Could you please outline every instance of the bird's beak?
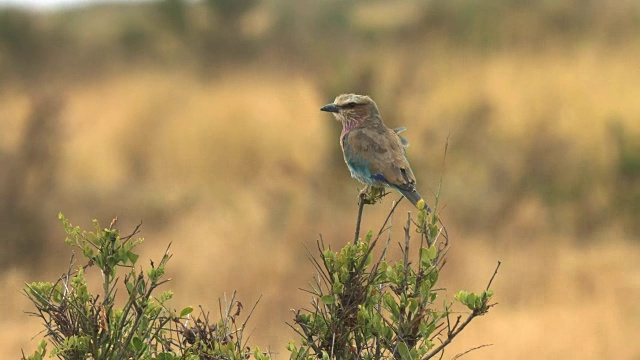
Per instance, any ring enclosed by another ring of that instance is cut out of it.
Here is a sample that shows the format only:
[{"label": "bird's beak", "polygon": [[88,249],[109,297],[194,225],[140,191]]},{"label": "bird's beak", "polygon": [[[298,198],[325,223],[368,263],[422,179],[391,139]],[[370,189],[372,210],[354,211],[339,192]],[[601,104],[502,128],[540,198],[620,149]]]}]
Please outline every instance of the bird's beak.
[{"label": "bird's beak", "polygon": [[333,103],[331,103],[324,106],[320,109],[321,111],[337,113],[339,112],[339,108]]}]

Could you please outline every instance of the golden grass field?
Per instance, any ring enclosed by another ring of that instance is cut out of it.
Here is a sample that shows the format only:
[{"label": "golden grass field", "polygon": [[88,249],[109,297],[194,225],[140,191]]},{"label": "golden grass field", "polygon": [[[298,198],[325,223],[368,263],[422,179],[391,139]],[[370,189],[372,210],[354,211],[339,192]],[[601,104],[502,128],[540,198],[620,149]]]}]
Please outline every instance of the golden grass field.
[{"label": "golden grass field", "polygon": [[[175,307],[202,305],[216,312],[218,298],[235,290],[246,307],[263,296],[249,324],[253,331],[250,344],[274,350],[276,359],[287,359],[286,342],[297,337],[285,323],[293,317],[289,309],[304,307],[310,298],[301,290],[314,275],[303,246],[314,248],[319,232],[334,249],[352,239],[358,185],[345,168],[333,166],[339,124],[318,108],[333,100],[320,92],[314,75],[268,61],[238,66],[226,65],[213,76],[204,78],[184,68],[174,69],[145,64],[123,67],[103,76],[61,85],[62,97],[60,164],[51,201],[44,205],[52,224],[60,210],[75,224],[88,227],[93,217],[105,225],[117,214],[123,233],[143,221],[143,258],[159,258],[169,242],[174,256],[169,265]],[[537,147],[536,141],[549,138],[534,160],[559,159],[559,183],[579,179],[577,164],[587,160],[601,174],[610,173],[615,153],[608,131],[612,118],[622,123],[630,134],[640,135],[640,45],[612,47],[589,43],[563,47],[482,53],[435,44],[412,54],[416,72],[410,90],[398,95],[383,90],[396,88],[407,52],[380,52],[375,98],[384,117],[386,108],[395,110],[385,120],[389,126],[406,126],[410,157],[422,193],[432,200],[442,177],[441,216],[448,227],[452,246],[440,283],[451,298],[456,289],[483,290],[498,261],[503,263],[494,282],[497,306],[476,321],[454,341],[445,358],[482,344],[493,344],[464,356],[469,359],[640,359],[640,343],[636,340],[640,326],[640,242],[613,219],[586,236],[572,229],[586,210],[574,205],[549,207],[539,198],[526,194],[500,212],[501,189],[491,169],[501,168],[508,179],[537,165],[523,162],[521,151]],[[2,274],[3,291],[0,295],[0,358],[14,358],[35,348],[39,324],[21,312],[31,308],[20,290],[25,281],[53,280],[66,269],[69,253],[63,246],[51,246],[56,249],[37,272],[14,266]],[[1,151],[14,150],[30,110],[29,95],[19,88],[5,88],[0,95]],[[612,191],[605,174],[580,203],[596,214]],[[377,228],[392,203],[388,200],[365,211],[364,229]],[[476,132],[469,114],[486,105],[491,112]],[[53,225],[52,241],[62,245],[62,226]],[[487,222],[483,227],[464,226],[476,218]],[[442,163],[447,135],[449,146],[444,169]],[[412,210],[404,203],[399,214]],[[502,214],[498,217],[484,217],[485,213]],[[470,156],[469,147],[481,155]],[[394,222],[399,230],[402,216]],[[500,140],[499,147],[487,142]]]}]

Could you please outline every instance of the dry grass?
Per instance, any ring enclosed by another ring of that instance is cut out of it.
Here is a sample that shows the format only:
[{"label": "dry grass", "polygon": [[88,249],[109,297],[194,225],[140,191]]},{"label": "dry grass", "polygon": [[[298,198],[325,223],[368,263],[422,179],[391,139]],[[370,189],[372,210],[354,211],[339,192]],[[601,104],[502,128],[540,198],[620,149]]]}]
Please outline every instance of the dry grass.
[{"label": "dry grass", "polygon": [[640,355],[640,347],[634,340],[634,330],[640,320],[640,308],[635,300],[640,294],[639,278],[640,270],[633,260],[640,255],[640,247],[614,238],[607,242],[592,246],[566,244],[562,238],[550,244],[547,239],[533,239],[529,242],[510,246],[503,241],[487,248],[485,240],[463,245],[464,249],[458,247],[450,255],[449,270],[446,274],[445,283],[468,287],[482,281],[482,277],[491,272],[493,256],[504,260],[496,286],[496,300],[499,304],[492,314],[478,321],[455,345],[450,355],[481,344],[489,343],[494,345],[469,356],[478,359],[512,358],[525,359],[533,358],[550,359],[604,359],[608,358],[635,359]]},{"label": "dry grass", "polygon": [[[140,219],[144,222],[145,257],[157,257],[170,240],[175,256],[170,265],[176,307],[201,304],[214,309],[218,297],[237,289],[246,306],[264,294],[252,323],[254,344],[272,347],[279,359],[286,358],[285,343],[295,335],[283,323],[290,318],[289,309],[302,306],[309,299],[296,288],[305,286],[312,273],[301,244],[312,247],[319,232],[336,248],[351,238],[357,189],[344,168],[335,171],[328,165],[331,151],[338,145],[331,128],[339,125],[317,109],[330,100],[319,95],[310,78],[292,71],[252,67],[221,72],[220,76],[202,80],[187,72],[168,73],[157,69],[136,69],[66,88],[64,153],[55,196],[57,206],[73,221],[84,224],[97,215],[105,224],[114,213],[121,217],[125,229]],[[607,125],[613,116],[635,131],[640,131],[640,72],[631,62],[640,55],[640,48],[606,49],[594,48],[553,49],[540,53],[453,54],[445,47],[434,46],[433,51],[426,53],[410,95],[402,98],[395,118],[386,120],[391,126],[406,125],[412,145],[409,151],[424,194],[437,188],[442,150],[448,132],[453,134],[444,182],[445,220],[460,211],[480,211],[494,206],[493,200],[501,191],[490,184],[496,177],[483,171],[483,165],[455,151],[476,140],[485,161],[502,163],[508,173],[527,170],[518,153],[541,124],[548,124],[548,133],[563,141],[563,154],[543,153],[541,157],[592,158],[605,173],[613,151],[608,142]],[[495,283],[498,306],[464,333],[449,355],[486,342],[494,345],[467,356],[474,359],[604,358],[631,359],[640,357],[640,347],[634,338],[640,319],[639,247],[618,230],[616,224],[604,228],[587,243],[578,241],[567,231],[553,227],[555,215],[537,199],[526,199],[510,210],[509,217],[496,221],[493,234],[465,234],[450,224],[454,246],[441,283],[450,289],[467,288],[474,291],[483,287],[498,259],[504,264]],[[6,287],[0,298],[3,305],[0,358],[15,358],[20,348],[33,349],[37,325],[19,312],[29,307],[18,291],[22,283],[35,278],[12,270],[1,278]],[[22,93],[2,93],[4,102],[2,148],[10,150],[29,106]],[[397,81],[395,70],[404,59],[388,55],[381,59],[380,89]],[[470,131],[467,114],[483,103],[491,109],[485,133]],[[369,211],[363,227],[375,227],[387,209],[390,201]],[[66,265],[64,258],[49,259],[52,271],[35,277],[51,279]],[[482,143],[483,133],[505,141],[502,150]],[[390,94],[380,93],[378,102],[383,114]]]}]

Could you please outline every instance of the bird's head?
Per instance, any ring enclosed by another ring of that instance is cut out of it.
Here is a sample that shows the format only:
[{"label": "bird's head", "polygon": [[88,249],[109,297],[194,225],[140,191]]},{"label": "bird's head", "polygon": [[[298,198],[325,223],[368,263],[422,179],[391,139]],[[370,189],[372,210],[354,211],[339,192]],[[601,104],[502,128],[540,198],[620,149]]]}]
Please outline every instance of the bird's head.
[{"label": "bird's head", "polygon": [[343,123],[360,122],[373,117],[371,115],[377,115],[378,111],[376,103],[369,97],[365,95],[349,94],[343,94],[336,97],[333,103],[327,104],[319,110],[333,113],[336,119],[342,121]]}]

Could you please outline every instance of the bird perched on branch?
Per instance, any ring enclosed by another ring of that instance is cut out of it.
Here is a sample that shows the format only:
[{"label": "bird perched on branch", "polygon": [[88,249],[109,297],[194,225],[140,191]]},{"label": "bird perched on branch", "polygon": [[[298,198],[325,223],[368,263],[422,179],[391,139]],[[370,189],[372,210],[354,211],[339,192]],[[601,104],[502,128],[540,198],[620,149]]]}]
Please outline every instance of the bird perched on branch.
[{"label": "bird perched on branch", "polygon": [[333,113],[334,117],[341,122],[343,127],[340,139],[345,161],[351,173],[351,176],[367,186],[364,191],[368,188],[382,188],[387,187],[397,190],[417,208],[429,210],[421,196],[415,188],[415,178],[405,154],[405,148],[410,144],[398,134],[406,129],[402,128],[390,129],[384,123],[378,111],[376,103],[368,96],[353,94],[341,94],[333,102],[324,106],[319,110]]}]

